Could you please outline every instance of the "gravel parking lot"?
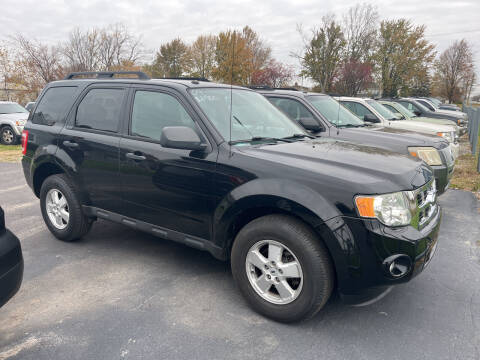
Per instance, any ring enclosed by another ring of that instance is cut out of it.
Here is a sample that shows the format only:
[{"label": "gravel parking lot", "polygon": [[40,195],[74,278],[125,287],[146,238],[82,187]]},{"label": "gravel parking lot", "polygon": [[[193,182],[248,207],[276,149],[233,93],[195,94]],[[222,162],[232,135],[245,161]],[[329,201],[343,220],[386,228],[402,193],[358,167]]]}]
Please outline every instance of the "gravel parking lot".
[{"label": "gravel parking lot", "polygon": [[204,359],[309,359],[320,358],[355,359],[480,359],[480,222],[479,203],[471,193],[451,190],[441,197],[444,215],[438,250],[429,267],[412,282],[395,287],[387,296],[374,304],[362,307],[347,306],[334,297],[322,312],[310,321],[292,325],[279,324],[261,317],[248,308],[233,283],[228,264],[217,261],[208,254],[104,221],[98,221],[83,241],[68,244],[58,241],[49,232],[43,222],[38,201],[26,184],[19,164],[0,163],[0,205],[5,209],[7,225],[21,240],[25,259],[24,281],[20,292],[0,310],[0,359]]}]

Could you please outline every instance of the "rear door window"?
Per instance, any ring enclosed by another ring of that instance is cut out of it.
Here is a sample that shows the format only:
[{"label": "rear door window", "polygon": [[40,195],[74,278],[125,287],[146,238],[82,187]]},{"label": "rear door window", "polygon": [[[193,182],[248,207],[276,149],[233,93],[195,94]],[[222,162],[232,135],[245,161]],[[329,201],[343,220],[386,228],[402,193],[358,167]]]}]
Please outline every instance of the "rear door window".
[{"label": "rear door window", "polygon": [[73,104],[77,87],[70,86],[68,87],[52,87],[48,89],[41,99],[32,117],[32,124],[52,125],[55,123],[64,123],[65,121],[66,114]]},{"label": "rear door window", "polygon": [[108,89],[94,88],[89,91],[79,104],[77,110],[75,122],[75,126],[78,128],[97,130],[109,132],[118,132],[119,128],[121,110],[125,94],[124,89]]}]

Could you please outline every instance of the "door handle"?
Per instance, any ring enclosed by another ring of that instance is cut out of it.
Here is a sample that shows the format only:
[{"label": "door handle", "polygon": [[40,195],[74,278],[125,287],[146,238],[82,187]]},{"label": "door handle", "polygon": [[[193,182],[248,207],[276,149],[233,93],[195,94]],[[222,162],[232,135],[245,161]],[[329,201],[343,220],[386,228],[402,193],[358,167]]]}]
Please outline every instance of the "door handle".
[{"label": "door handle", "polygon": [[78,143],[69,141],[65,141],[64,140],[63,145],[70,148],[76,148],[80,145]]},{"label": "door handle", "polygon": [[142,153],[135,154],[137,153],[126,153],[126,157],[137,161],[141,161],[146,160],[146,157],[143,155],[139,155]]}]

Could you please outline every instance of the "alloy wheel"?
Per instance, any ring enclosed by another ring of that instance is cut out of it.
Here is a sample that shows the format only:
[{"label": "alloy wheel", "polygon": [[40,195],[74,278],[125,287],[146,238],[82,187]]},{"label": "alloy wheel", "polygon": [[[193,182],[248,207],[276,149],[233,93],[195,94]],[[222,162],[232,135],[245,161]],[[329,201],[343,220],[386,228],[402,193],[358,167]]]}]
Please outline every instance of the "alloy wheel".
[{"label": "alloy wheel", "polygon": [[14,139],[14,135],[11,129],[7,128],[4,128],[2,132],[2,138],[4,143],[8,144],[12,144]]},{"label": "alloy wheel", "polygon": [[294,253],[286,246],[274,240],[262,240],[253,245],[248,252],[245,263],[246,267],[247,276],[251,285],[258,295],[270,303],[284,305],[292,302],[300,295],[303,284],[303,274],[301,265]]},{"label": "alloy wheel", "polygon": [[45,204],[47,213],[50,221],[56,228],[61,230],[66,228],[68,224],[69,220],[69,208],[68,203],[66,198],[61,191],[56,189],[52,189],[48,191],[46,196],[46,200]]}]

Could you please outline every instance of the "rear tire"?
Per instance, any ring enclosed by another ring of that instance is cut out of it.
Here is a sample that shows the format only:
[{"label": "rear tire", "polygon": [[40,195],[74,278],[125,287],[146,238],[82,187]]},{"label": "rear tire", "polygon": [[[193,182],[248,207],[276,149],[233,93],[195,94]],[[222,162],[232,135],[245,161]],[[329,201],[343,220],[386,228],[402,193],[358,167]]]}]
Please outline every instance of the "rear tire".
[{"label": "rear tire", "polygon": [[65,174],[57,174],[48,177],[42,184],[40,194],[40,202],[42,215],[47,226],[54,236],[60,240],[68,242],[78,240],[90,230],[93,221],[83,214],[80,202],[74,185]]},{"label": "rear tire", "polygon": [[326,303],[332,292],[334,281],[334,270],[328,253],[322,242],[308,225],[292,217],[283,215],[268,215],[252,221],[242,228],[234,241],[231,254],[231,266],[233,276],[241,292],[247,301],[254,310],[274,320],[287,323],[308,319],[317,313]]},{"label": "rear tire", "polygon": [[5,145],[14,145],[17,143],[18,139],[12,127],[5,125],[7,126],[3,126],[0,130],[0,142]]}]

